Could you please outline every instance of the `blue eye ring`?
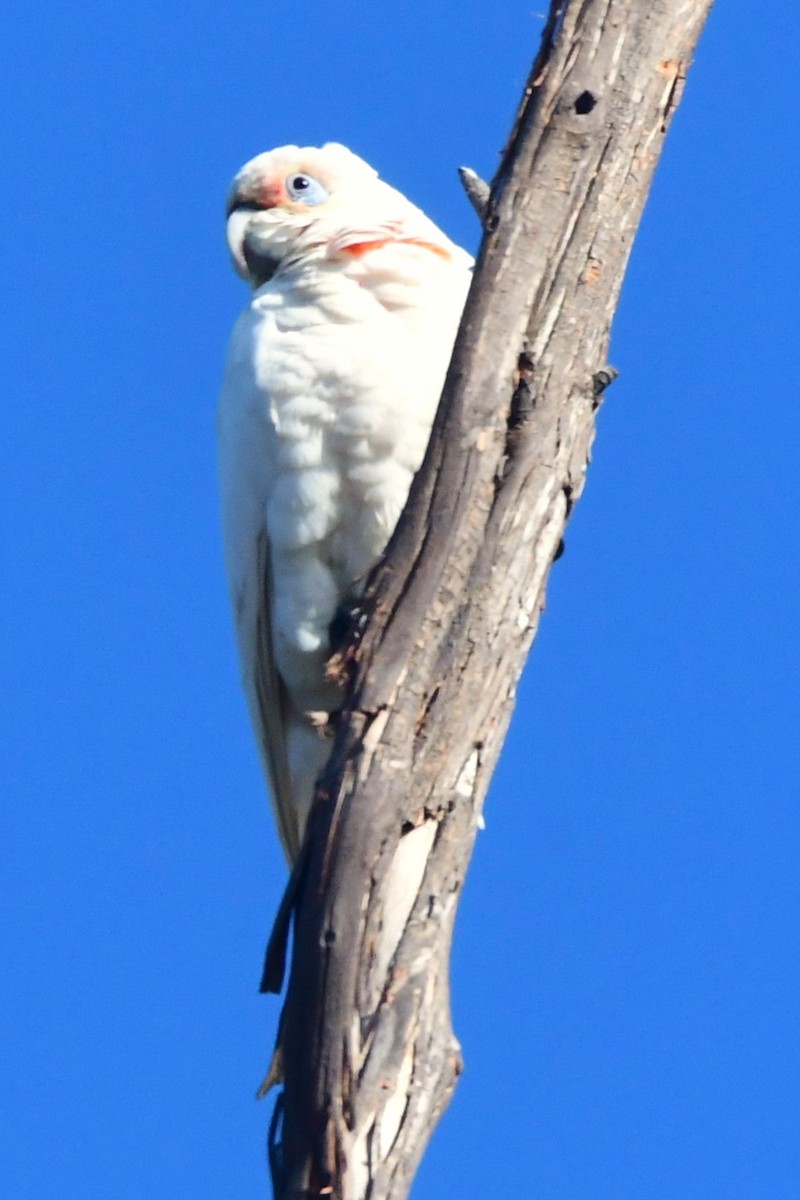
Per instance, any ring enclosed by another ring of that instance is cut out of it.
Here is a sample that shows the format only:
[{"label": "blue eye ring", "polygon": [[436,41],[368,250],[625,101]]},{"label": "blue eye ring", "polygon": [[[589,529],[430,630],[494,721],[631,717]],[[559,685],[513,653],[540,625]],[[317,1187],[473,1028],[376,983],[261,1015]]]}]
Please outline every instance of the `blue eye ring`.
[{"label": "blue eye ring", "polygon": [[307,205],[318,205],[327,200],[329,193],[316,179],[302,172],[295,172],[286,178],[285,184],[287,193],[293,201]]}]

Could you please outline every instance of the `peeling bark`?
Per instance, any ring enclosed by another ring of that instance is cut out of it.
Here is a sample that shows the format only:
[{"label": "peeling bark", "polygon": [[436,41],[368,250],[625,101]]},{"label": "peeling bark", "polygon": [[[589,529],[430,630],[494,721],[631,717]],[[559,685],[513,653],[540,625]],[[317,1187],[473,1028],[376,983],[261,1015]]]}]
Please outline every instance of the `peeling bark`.
[{"label": "peeling bark", "polygon": [[372,575],[338,665],[351,676],[328,767],[320,781],[306,837],[268,952],[264,986],[280,989],[288,922],[294,914],[294,947],[273,1075],[284,1078],[271,1132],[271,1167],[277,1200],[401,1200],[461,1069],[460,1049],[451,1028],[448,969],[453,922],[486,790],[511,716],[516,686],[542,610],[549,566],[559,553],[566,520],[582,490],[601,394],[616,372],[605,365],[609,332],[634,233],[710,0],[576,0],[552,4],[539,51],[487,204],[480,188],[472,192],[486,235],[428,452],[387,555]]}]

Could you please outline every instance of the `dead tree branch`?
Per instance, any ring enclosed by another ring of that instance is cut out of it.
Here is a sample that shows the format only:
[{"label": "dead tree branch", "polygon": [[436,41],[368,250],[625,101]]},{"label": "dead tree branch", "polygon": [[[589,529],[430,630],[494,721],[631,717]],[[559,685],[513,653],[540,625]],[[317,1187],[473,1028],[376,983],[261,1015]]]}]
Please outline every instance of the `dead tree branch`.
[{"label": "dead tree branch", "polygon": [[320,783],[304,850],[269,954],[265,984],[279,988],[289,911],[294,911],[294,949],[276,1063],[285,1080],[270,1139],[273,1180],[278,1200],[399,1200],[407,1195],[417,1163],[460,1072],[460,1052],[449,1022],[448,963],[453,922],[484,796],[510,719],[516,685],[543,607],[546,579],[571,509],[582,490],[600,394],[613,375],[606,362],[609,331],[634,233],[710,0],[566,0],[552,4],[541,46],[482,218],[486,235],[429,450],[386,558],[371,580],[341,664],[352,676],[328,768]]}]

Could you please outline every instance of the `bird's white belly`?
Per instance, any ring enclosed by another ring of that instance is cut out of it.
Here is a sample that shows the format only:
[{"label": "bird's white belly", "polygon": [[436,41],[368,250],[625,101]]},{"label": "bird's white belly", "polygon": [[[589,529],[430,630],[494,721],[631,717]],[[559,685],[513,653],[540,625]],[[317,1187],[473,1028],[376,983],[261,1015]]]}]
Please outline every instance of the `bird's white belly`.
[{"label": "bird's white belly", "polygon": [[[363,324],[281,329],[286,313],[265,313],[256,360],[259,390],[266,400],[263,416],[272,447],[264,517],[271,549],[273,592],[272,614],[275,661],[297,710],[329,710],[338,704],[338,691],[325,681],[324,668],[329,652],[329,627],[342,603],[359,590],[363,578],[382,552],[402,510],[413,475],[421,461],[442,379],[436,374],[421,393],[398,351],[396,325],[391,344],[387,344],[382,309],[371,329]],[[415,400],[409,412],[409,391]]]}]

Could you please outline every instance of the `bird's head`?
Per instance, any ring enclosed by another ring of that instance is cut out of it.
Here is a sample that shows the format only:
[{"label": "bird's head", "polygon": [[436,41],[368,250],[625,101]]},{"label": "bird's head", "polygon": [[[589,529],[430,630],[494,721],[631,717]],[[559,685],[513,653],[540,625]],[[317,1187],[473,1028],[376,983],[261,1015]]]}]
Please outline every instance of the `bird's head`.
[{"label": "bird's head", "polygon": [[235,176],[227,205],[227,240],[237,272],[255,288],[267,282],[281,265],[302,255],[321,242],[319,231],[335,223],[336,214],[364,201],[365,194],[377,183],[377,173],[365,162],[342,145],[329,143],[320,148],[289,145],[259,155],[248,162]]}]

